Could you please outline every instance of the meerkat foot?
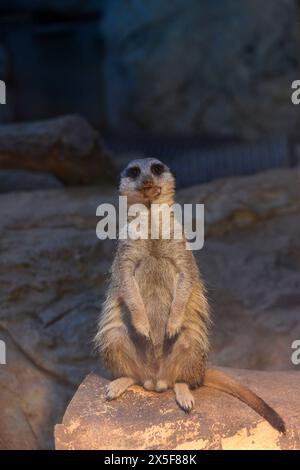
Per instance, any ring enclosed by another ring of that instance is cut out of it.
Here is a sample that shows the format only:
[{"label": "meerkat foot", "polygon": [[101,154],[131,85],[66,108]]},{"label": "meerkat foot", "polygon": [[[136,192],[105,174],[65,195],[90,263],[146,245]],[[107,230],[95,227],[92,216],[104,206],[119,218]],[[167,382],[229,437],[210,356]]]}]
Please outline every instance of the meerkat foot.
[{"label": "meerkat foot", "polygon": [[168,389],[168,385],[166,381],[162,379],[159,379],[156,384],[155,390],[158,392],[163,392],[167,390]]},{"label": "meerkat foot", "polygon": [[129,377],[122,377],[114,380],[109,383],[106,389],[106,393],[105,396],[108,401],[112,400],[118,397],[124,393],[128,387],[136,383],[137,382],[133,379]]},{"label": "meerkat foot", "polygon": [[177,383],[174,385],[174,389],[176,397],[176,401],[180,407],[181,408],[186,412],[188,413],[193,409],[195,401],[193,396],[190,390],[188,385],[185,383]]},{"label": "meerkat foot", "polygon": [[146,390],[151,391],[155,390],[155,386],[153,380],[151,379],[147,379],[143,384],[143,386]]}]

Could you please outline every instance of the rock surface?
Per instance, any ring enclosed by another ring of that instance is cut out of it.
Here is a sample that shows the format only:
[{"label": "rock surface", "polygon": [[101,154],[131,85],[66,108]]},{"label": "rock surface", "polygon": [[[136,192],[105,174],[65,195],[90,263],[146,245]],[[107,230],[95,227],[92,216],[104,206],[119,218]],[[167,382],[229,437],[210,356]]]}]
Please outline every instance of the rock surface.
[{"label": "rock surface", "polygon": [[55,431],[56,449],[60,450],[133,449],[162,450],[198,450],[202,449],[261,450],[300,449],[300,415],[298,401],[300,390],[299,373],[278,372],[274,373],[251,371],[233,371],[229,369],[225,370],[250,387],[279,412],[285,421],[287,430],[286,435],[280,434],[252,410],[231,396],[204,387],[194,391],[196,402],[194,410],[188,415],[177,407],[172,390],[161,394],[146,391],[138,386],[131,387],[121,398],[111,402],[104,401],[105,386],[108,382],[96,374],[90,374],[81,385],[67,409],[62,424],[56,426]]},{"label": "rock surface", "polygon": [[[95,213],[97,205],[103,200],[105,192],[95,188],[83,190],[69,189],[16,193],[1,195],[0,200],[1,228],[1,261],[0,282],[2,286],[0,297],[1,306],[0,321],[0,339],[5,341],[7,350],[7,365],[0,366],[1,399],[0,420],[8,425],[1,427],[0,442],[6,443],[6,447],[22,448],[29,443],[28,447],[48,448],[53,446],[53,424],[59,420],[76,387],[97,360],[93,355],[92,341],[95,331],[102,296],[105,288],[104,279],[110,265],[112,247],[110,243],[104,245],[95,237],[96,218]],[[27,427],[26,440],[22,434],[18,434],[12,444],[10,437],[15,430]],[[16,428],[15,421],[20,424]]]},{"label": "rock surface", "polygon": [[300,292],[300,169],[294,170],[275,170],[250,177],[221,180],[205,185],[187,189],[180,192],[180,202],[201,202],[205,204],[205,216],[206,238],[204,249],[196,253],[200,268],[206,281],[210,297],[214,322],[212,359],[216,364],[240,368],[269,369],[295,369],[291,361],[292,343],[295,339],[300,339]]},{"label": "rock surface", "polygon": [[53,175],[49,173],[41,172],[36,172],[25,170],[0,170],[0,193],[29,190],[48,189],[60,188],[64,185]]},{"label": "rock surface", "polygon": [[115,176],[114,166],[105,149],[98,133],[81,117],[71,115],[45,121],[5,125],[0,125],[0,169],[23,169],[52,172],[58,179],[67,184],[75,184],[98,183],[106,184],[112,181]]},{"label": "rock surface", "polygon": [[[1,424],[0,445],[5,448],[48,448],[53,446],[53,425],[61,421],[68,402],[83,379],[99,361],[92,353],[92,339],[95,333],[97,320],[106,286],[105,282],[114,251],[114,241],[99,241],[94,234],[97,222],[96,209],[101,202],[117,202],[116,190],[95,188],[66,188],[55,190],[4,194],[0,196],[1,283],[0,300],[0,339],[5,341],[7,346],[7,365],[0,366],[0,418]],[[205,248],[196,255],[207,284],[214,317],[211,360],[215,364],[239,368],[300,370],[291,361],[291,342],[300,338],[300,275],[300,169],[272,171],[250,177],[226,179],[180,191],[178,197],[180,202],[205,202],[206,226]],[[16,427],[23,431],[15,435]]]}]

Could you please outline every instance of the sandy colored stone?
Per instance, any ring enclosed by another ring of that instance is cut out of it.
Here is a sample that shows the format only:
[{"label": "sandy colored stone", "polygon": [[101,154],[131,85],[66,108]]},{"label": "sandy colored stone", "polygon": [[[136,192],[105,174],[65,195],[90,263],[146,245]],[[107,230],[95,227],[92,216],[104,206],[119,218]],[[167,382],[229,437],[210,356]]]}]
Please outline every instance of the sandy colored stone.
[{"label": "sandy colored stone", "polygon": [[56,425],[55,430],[56,449],[64,450],[101,449],[195,450],[206,449],[266,449],[274,450],[287,449],[300,449],[300,409],[299,404],[300,382],[300,374],[291,372],[265,372],[224,369],[229,373],[248,385],[278,411],[285,420],[287,429],[286,435],[281,435],[251,409],[236,399],[221,392],[204,387],[194,391],[196,402],[195,408],[188,416],[175,405],[173,390],[160,394],[146,391],[138,386],[133,386],[120,398],[111,402],[105,401],[104,393],[107,380],[95,373],[90,374],[81,385],[67,408],[62,424]]}]

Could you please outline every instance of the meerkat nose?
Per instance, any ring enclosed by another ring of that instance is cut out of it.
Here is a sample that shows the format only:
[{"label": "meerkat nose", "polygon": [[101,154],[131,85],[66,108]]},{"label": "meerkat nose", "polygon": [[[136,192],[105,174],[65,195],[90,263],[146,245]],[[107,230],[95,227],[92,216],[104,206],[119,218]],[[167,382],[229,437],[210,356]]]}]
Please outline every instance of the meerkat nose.
[{"label": "meerkat nose", "polygon": [[142,183],[143,188],[151,188],[153,185],[153,180],[149,178],[145,178]]}]

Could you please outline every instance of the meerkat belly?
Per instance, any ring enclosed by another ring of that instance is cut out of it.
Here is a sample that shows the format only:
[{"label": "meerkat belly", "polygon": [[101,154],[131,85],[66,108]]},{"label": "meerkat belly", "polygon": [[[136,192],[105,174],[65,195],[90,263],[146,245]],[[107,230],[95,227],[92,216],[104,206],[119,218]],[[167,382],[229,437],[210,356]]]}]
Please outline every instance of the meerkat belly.
[{"label": "meerkat belly", "polygon": [[135,277],[139,286],[146,310],[147,315],[149,320],[153,339],[156,344],[162,343],[164,338],[166,325],[168,319],[173,298],[176,276],[176,269],[171,260],[161,257],[148,256],[139,263],[135,273]]}]

